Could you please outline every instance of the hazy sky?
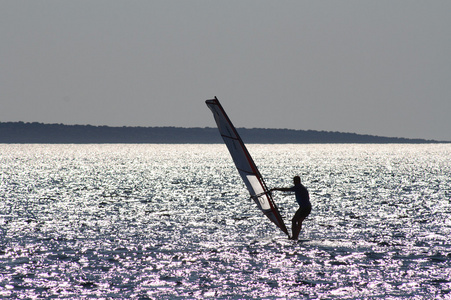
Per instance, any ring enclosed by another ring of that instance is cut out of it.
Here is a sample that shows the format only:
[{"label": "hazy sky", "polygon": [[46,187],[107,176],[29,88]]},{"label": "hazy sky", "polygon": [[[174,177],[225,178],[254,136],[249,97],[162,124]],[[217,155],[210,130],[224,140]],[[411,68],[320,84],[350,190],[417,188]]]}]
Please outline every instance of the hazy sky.
[{"label": "hazy sky", "polygon": [[237,127],[285,128],[351,132],[386,136],[451,140],[451,1],[373,1],[241,1],[122,1],[114,0],[40,1],[0,0],[0,121],[14,121],[121,126],[156,126],[215,127],[213,118],[204,101],[216,95]]}]

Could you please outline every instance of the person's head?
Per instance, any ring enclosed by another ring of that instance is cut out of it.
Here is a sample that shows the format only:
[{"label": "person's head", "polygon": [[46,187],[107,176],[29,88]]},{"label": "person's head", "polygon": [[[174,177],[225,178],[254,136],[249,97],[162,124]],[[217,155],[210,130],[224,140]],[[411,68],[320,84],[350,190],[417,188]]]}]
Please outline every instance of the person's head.
[{"label": "person's head", "polygon": [[299,176],[294,176],[293,181],[295,185],[297,184],[301,184],[301,180]]}]

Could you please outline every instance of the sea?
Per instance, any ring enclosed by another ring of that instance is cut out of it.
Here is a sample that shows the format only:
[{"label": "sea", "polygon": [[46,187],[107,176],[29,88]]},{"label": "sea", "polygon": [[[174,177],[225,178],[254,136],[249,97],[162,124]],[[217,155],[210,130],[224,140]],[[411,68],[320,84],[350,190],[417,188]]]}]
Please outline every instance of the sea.
[{"label": "sea", "polygon": [[[262,214],[251,199],[224,144],[84,144],[1,144],[0,149],[0,299],[451,299],[451,144],[249,144],[248,149],[269,187],[289,187],[297,174],[309,191],[313,208],[304,225],[298,241],[292,241]],[[289,229],[297,206],[293,194],[277,191],[272,194]]]}]

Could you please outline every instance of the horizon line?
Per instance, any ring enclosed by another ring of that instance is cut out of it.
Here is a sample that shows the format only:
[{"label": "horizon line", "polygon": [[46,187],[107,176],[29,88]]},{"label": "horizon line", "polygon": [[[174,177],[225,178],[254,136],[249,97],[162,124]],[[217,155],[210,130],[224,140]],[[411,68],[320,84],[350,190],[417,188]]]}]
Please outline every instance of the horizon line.
[{"label": "horizon line", "polygon": [[[214,125],[213,127],[207,126],[202,127],[198,126],[190,126],[192,127],[167,125],[161,126],[144,126],[122,125],[124,126],[116,125],[103,125],[81,124],[75,124],[53,123],[47,123],[35,121],[31,122],[25,121],[0,121],[0,124],[4,124],[8,123],[15,124],[34,124],[55,126],[76,126],[112,128],[162,128],[185,129],[218,129]],[[419,140],[428,141],[436,143],[451,143],[451,141],[440,140],[423,138],[417,138],[395,137],[386,136],[371,134],[351,132],[336,131],[326,130],[302,129],[283,128],[255,127],[250,128],[248,127],[237,127],[237,129],[252,130],[278,130],[293,131],[316,132],[336,133],[343,134],[351,134],[355,135],[382,138],[398,139],[413,140]]]}]

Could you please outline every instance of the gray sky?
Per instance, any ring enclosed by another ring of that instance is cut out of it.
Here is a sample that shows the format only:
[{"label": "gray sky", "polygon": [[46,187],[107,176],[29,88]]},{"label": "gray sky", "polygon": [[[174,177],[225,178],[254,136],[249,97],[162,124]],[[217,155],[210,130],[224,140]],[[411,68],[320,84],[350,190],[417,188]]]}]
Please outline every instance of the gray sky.
[{"label": "gray sky", "polygon": [[124,1],[112,0],[42,1],[0,0],[0,121],[13,121],[120,126],[153,126],[214,127],[214,120],[204,101],[217,95],[236,127],[287,128],[351,132],[386,136],[451,140],[451,1],[373,1],[245,1],[241,0],[213,1]]}]

